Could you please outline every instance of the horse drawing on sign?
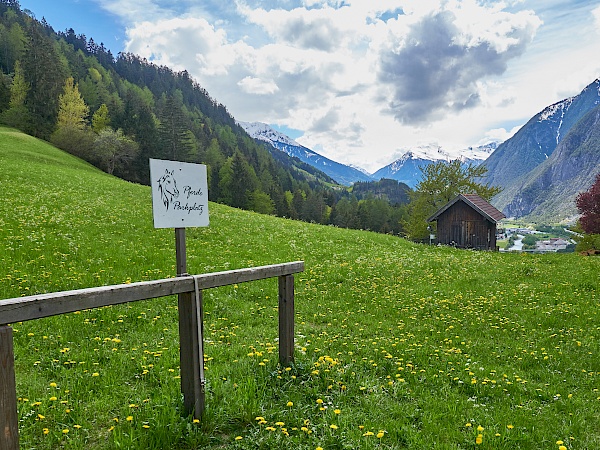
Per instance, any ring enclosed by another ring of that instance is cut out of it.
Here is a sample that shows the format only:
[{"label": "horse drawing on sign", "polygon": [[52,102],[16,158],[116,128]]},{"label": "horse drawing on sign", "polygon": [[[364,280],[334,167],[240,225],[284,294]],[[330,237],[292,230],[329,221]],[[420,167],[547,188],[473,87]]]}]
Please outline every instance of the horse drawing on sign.
[{"label": "horse drawing on sign", "polygon": [[167,210],[169,210],[169,205],[174,201],[172,200],[179,197],[179,193],[176,181],[174,177],[174,170],[171,171],[165,170],[165,174],[158,180],[158,189],[160,193],[161,199]]}]

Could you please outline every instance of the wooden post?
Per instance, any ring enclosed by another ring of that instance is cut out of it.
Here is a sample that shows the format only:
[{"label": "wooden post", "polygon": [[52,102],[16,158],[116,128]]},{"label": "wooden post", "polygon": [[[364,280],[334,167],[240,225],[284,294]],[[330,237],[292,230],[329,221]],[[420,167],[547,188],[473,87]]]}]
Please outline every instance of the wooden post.
[{"label": "wooden post", "polygon": [[0,327],[0,450],[18,450],[19,446],[18,423],[16,389],[14,365],[13,334],[11,327],[4,325]]},{"label": "wooden post", "polygon": [[[203,371],[203,355],[200,350],[201,335],[199,336],[202,327],[201,320],[201,305],[198,304],[195,293],[191,292],[186,292],[178,295],[180,350],[180,365],[181,389],[184,399],[184,409],[187,415],[194,413],[194,417],[199,419],[204,410],[205,396],[203,382],[201,375]],[[176,244],[177,276],[188,276],[187,269],[185,235],[185,228],[175,228]],[[202,299],[200,295],[198,301]]]},{"label": "wooden post", "polygon": [[278,299],[279,311],[279,360],[282,365],[289,365],[294,359],[294,275],[286,275],[278,277],[279,285],[279,294]]}]

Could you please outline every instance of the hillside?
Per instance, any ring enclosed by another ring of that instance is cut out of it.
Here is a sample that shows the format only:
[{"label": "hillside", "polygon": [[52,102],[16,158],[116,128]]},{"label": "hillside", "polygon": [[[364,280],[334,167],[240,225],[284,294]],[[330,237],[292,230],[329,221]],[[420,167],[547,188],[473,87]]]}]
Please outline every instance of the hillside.
[{"label": "hillside", "polygon": [[[20,447],[42,450],[66,447],[74,449],[224,448],[241,449],[389,448],[395,449],[474,448],[481,439],[485,448],[534,450],[562,439],[579,448],[600,448],[600,433],[589,425],[599,416],[597,347],[600,340],[597,305],[600,300],[600,259],[573,255],[519,255],[465,251],[412,244],[394,236],[305,223],[249,212],[210,202],[210,227],[188,230],[188,271],[194,274],[304,259],[306,270],[296,276],[296,363],[287,369],[277,365],[277,283],[273,280],[232,286],[204,291],[205,361],[207,381],[207,412],[199,424],[181,414],[176,298],[171,297],[14,324]],[[0,128],[0,298],[175,276],[173,230],[152,228],[150,188],[117,179],[39,140],[10,129]]]},{"label": "hillside", "polygon": [[548,223],[577,215],[575,199],[580,192],[587,190],[593,183],[597,174],[600,170],[600,105],[588,113],[573,127],[555,149],[552,155],[530,172],[516,180],[504,191],[496,196],[495,201],[500,205],[504,205],[504,212],[509,216],[526,217],[531,221]]}]

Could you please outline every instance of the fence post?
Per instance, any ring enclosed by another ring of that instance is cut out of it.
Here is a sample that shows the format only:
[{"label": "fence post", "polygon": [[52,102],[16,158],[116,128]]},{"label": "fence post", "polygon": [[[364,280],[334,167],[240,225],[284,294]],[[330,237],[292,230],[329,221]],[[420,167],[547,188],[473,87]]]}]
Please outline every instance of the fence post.
[{"label": "fence post", "polygon": [[282,365],[289,365],[294,359],[294,275],[278,276],[279,286],[278,304],[279,320],[279,360]]},{"label": "fence post", "polygon": [[0,328],[0,450],[19,450],[18,420],[16,390],[14,363],[13,334],[12,328],[3,324]]},{"label": "fence post", "polygon": [[[201,302],[201,293],[197,296],[191,292],[186,292],[178,295],[180,351],[180,365],[181,389],[183,396],[185,414],[194,414],[195,418],[199,419],[204,409],[205,395],[203,383],[201,377],[204,355],[200,353],[201,344],[199,344],[201,327],[201,306],[196,302]],[[175,228],[176,242],[177,276],[187,276],[187,271],[185,237],[185,228]]]}]

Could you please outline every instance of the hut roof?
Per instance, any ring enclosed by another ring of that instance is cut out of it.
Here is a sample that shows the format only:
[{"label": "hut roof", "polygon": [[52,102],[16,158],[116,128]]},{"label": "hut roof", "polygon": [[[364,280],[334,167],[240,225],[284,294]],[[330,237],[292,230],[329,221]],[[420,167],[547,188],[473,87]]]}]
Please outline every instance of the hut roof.
[{"label": "hut roof", "polygon": [[475,210],[485,218],[490,221],[496,223],[506,217],[504,214],[478,195],[476,194],[460,194],[426,220],[429,222],[435,221],[440,215],[453,205],[459,201],[462,201]]}]

